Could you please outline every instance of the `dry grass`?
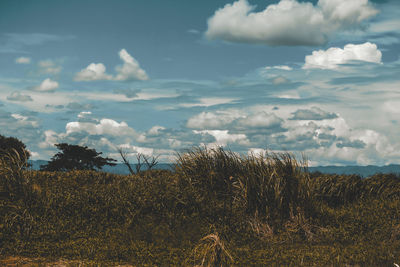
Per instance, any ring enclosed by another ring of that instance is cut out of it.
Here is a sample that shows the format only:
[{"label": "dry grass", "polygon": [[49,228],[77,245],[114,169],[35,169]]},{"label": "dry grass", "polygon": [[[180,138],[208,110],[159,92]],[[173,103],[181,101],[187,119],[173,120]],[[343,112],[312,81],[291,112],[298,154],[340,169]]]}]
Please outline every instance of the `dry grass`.
[{"label": "dry grass", "polygon": [[[400,258],[400,177],[392,175],[379,175],[365,179],[352,176],[322,176],[309,178],[305,163],[297,160],[289,153],[260,156],[243,156],[221,149],[196,149],[179,157],[175,171],[150,171],[137,175],[123,176],[91,171],[47,172],[24,170],[24,161],[10,155],[0,161],[0,254],[4,256],[23,256],[33,258],[42,257],[45,264],[53,263],[68,266],[114,266],[118,263],[131,263],[137,266],[180,266],[184,265],[213,266],[231,265],[246,266],[346,266],[391,266]],[[0,265],[14,264],[0,261]],[[56,261],[52,259],[76,259]]]},{"label": "dry grass", "polygon": [[216,267],[229,266],[233,265],[234,261],[233,258],[227,249],[223,241],[219,237],[218,233],[213,233],[215,234],[210,234],[202,238],[199,243],[194,249],[193,252],[192,260],[196,267],[197,266]]}]

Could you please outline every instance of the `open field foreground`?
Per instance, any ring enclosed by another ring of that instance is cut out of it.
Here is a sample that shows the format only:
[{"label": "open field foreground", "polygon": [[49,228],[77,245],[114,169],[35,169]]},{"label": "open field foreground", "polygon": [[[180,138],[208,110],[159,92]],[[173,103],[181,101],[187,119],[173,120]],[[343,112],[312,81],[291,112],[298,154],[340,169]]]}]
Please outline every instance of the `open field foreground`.
[{"label": "open field foreground", "polygon": [[0,163],[0,265],[11,266],[206,266],[393,266],[400,263],[400,177],[388,174],[368,177],[309,174],[304,164],[298,161],[290,154],[273,154],[262,157],[255,156],[241,157],[231,151],[195,149],[179,156],[174,171],[159,170],[147,171],[127,176],[92,171],[46,172],[26,170],[18,158],[3,158]]}]

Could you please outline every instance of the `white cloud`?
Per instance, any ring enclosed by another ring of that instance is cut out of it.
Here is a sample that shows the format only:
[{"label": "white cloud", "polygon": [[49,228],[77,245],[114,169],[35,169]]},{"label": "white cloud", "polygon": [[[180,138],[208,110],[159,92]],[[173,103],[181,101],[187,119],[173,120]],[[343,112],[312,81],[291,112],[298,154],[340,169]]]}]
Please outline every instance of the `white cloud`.
[{"label": "white cloud", "polygon": [[272,113],[268,113],[264,111],[257,112],[253,113],[249,113],[248,111],[231,109],[231,110],[220,111],[214,112],[203,112],[196,115],[190,118],[187,122],[186,126],[191,129],[212,130],[226,130],[226,129],[243,131],[249,131],[256,128],[271,129],[280,129],[283,120]]},{"label": "white cloud", "polygon": [[106,80],[111,80],[112,76],[108,74],[106,74],[106,67],[101,63],[92,63],[89,65],[84,69],[83,69],[75,75],[74,80],[77,81],[87,81]]},{"label": "white cloud", "polygon": [[315,68],[322,69],[337,69],[341,64],[345,64],[354,61],[361,61],[375,63],[381,63],[382,53],[377,47],[377,45],[369,42],[365,42],[367,43],[357,45],[355,44],[349,44],[345,45],[343,49],[335,47],[332,47],[327,50],[323,50],[313,51],[312,55],[307,55],[305,58],[305,63],[303,67],[305,69],[311,69]]},{"label": "white cloud", "polygon": [[119,53],[121,60],[125,63],[121,66],[117,66],[116,68],[117,74],[115,78],[114,79],[118,81],[137,80],[148,80],[148,77],[146,73],[142,68],[141,70],[139,63],[124,49],[122,49]]},{"label": "white cloud", "polygon": [[256,153],[263,152],[262,148],[277,152],[282,151],[291,151],[299,155],[303,152],[312,159],[314,165],[327,164],[385,164],[397,162],[400,157],[399,146],[390,134],[381,132],[366,125],[362,126],[352,118],[346,119],[338,113],[331,113],[314,106],[288,105],[273,111],[270,106],[254,106],[247,109],[233,110],[219,110],[211,112],[203,112],[189,119],[187,125],[194,129],[193,132],[206,138],[211,135],[216,141],[204,139],[201,144],[214,145],[229,145],[235,147],[235,151],[250,152]]},{"label": "white cloud", "polygon": [[213,112],[203,112],[199,114],[190,118],[187,122],[186,126],[189,128],[196,129],[220,129],[227,126],[228,125],[232,122],[239,117],[238,114],[227,112],[211,113]]},{"label": "white cloud", "polygon": [[160,130],[165,130],[166,128],[162,126],[154,125],[156,126],[154,126],[150,129],[148,130],[148,134],[154,136],[156,136],[160,134]]},{"label": "white cloud", "polygon": [[136,136],[135,130],[129,127],[126,122],[122,122],[118,123],[118,122],[111,119],[103,118],[98,123],[88,122],[77,122],[77,121],[66,123],[66,135],[76,132],[85,132],[91,135],[100,135],[123,136]]},{"label": "white cloud", "polygon": [[39,127],[39,124],[37,120],[31,117],[23,115],[17,113],[13,113],[12,112],[11,117],[17,120],[20,127],[24,127],[28,125],[29,126],[33,128],[35,128]]},{"label": "white cloud", "polygon": [[250,156],[264,156],[269,152],[265,149],[261,148],[249,148],[247,152],[247,155]]},{"label": "white cloud", "polygon": [[32,96],[26,95],[24,95],[19,92],[12,92],[8,97],[7,95],[7,100],[14,101],[25,102],[29,101],[33,101],[31,97]]},{"label": "white cloud", "polygon": [[52,92],[56,90],[59,86],[58,82],[54,81],[49,78],[46,78],[40,85],[33,87],[34,92],[35,91],[44,92]]},{"label": "white cloud", "polygon": [[15,61],[17,64],[30,64],[31,62],[31,58],[27,57],[18,57],[20,58],[16,58]]},{"label": "white cloud", "polygon": [[124,81],[133,80],[148,80],[148,77],[145,71],[141,69],[139,63],[123,48],[119,53],[120,58],[125,63],[121,66],[117,66],[116,69],[117,74],[114,76],[106,73],[106,68],[104,64],[100,63],[92,63],[82,70],[75,75],[74,80],[77,81],[85,81],[108,80]]},{"label": "white cloud", "polygon": [[76,116],[81,119],[86,118],[86,116],[90,115],[93,113],[89,111],[83,111],[81,112]]},{"label": "white cloud", "polygon": [[206,32],[206,36],[211,39],[220,39],[232,42],[255,43],[259,43],[271,45],[320,45],[326,43],[331,35],[340,30],[352,29],[359,26],[361,22],[377,14],[377,10],[372,7],[368,0],[319,0],[316,6],[308,2],[299,2],[295,0],[282,0],[277,4],[272,4],[266,7],[263,11],[257,12],[254,11],[255,7],[250,5],[247,0],[238,0],[232,4],[228,4],[217,10],[213,16],[208,20],[208,28]]},{"label": "white cloud", "polygon": [[293,70],[293,68],[289,66],[285,65],[280,65],[276,66],[268,66],[263,69],[267,70],[276,69],[280,70],[284,70],[289,71]]},{"label": "white cloud", "polygon": [[57,74],[61,71],[62,67],[57,65],[56,64],[56,63],[51,60],[44,60],[39,62],[38,61],[39,73],[42,74]]},{"label": "white cloud", "polygon": [[154,152],[154,149],[152,148],[135,146],[128,143],[129,144],[123,144],[118,146],[122,149],[122,150],[128,153],[128,157],[130,154],[130,156],[134,155],[141,154],[148,156],[153,156]]},{"label": "white cloud", "polygon": [[256,128],[270,128],[279,127],[283,121],[283,120],[275,115],[275,114],[263,112],[259,112],[259,113],[248,115],[247,117],[239,119],[238,123],[240,126]]},{"label": "white cloud", "polygon": [[249,142],[245,134],[232,134],[227,130],[204,130],[200,131],[194,130],[193,132],[197,134],[208,134],[214,137],[216,142],[213,144],[209,144],[212,145],[218,145],[225,146],[229,143],[237,143],[242,145],[246,145],[250,143]]}]

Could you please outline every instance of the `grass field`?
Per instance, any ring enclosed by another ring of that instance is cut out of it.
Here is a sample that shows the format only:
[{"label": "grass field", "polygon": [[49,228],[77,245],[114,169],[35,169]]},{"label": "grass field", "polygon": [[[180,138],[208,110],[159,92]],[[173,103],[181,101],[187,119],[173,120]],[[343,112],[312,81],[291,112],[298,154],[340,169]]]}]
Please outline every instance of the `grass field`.
[{"label": "grass field", "polygon": [[92,171],[48,172],[25,170],[23,162],[1,159],[0,164],[0,264],[11,266],[17,262],[34,266],[83,266],[113,265],[146,266],[392,266],[396,263],[400,264],[400,177],[388,174],[369,177],[365,179],[356,176],[309,174],[305,162],[298,161],[290,154],[273,154],[265,156],[240,156],[232,152],[221,149],[210,150],[197,148],[179,156],[173,171],[159,170],[147,171],[127,176]]}]

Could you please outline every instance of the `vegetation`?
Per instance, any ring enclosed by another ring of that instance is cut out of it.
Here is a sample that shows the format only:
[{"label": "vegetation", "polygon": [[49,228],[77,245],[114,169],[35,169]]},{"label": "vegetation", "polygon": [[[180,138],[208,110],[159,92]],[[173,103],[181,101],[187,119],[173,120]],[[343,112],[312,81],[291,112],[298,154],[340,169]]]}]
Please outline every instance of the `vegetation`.
[{"label": "vegetation", "polygon": [[32,171],[23,169],[24,162],[16,154],[0,159],[0,255],[36,258],[82,260],[94,265],[99,263],[106,266],[129,263],[135,266],[241,266],[392,266],[400,261],[400,177],[395,175],[377,175],[364,179],[357,176],[320,175],[308,175],[306,163],[297,160],[289,153],[260,156],[241,156],[221,148],[216,149],[196,148],[178,156],[174,171],[150,170],[127,176],[84,170],[74,170],[66,172]]},{"label": "vegetation", "polygon": [[17,153],[19,155],[17,156],[21,158],[21,161],[26,161],[29,159],[30,155],[29,151],[26,149],[26,145],[21,141],[18,139],[14,137],[6,137],[2,135],[0,135],[0,156],[4,158],[4,157],[8,157],[10,153],[13,154]]},{"label": "vegetation", "polygon": [[41,170],[50,171],[60,171],[83,170],[100,170],[103,166],[107,165],[114,166],[116,161],[111,158],[104,158],[100,156],[103,152],[98,152],[94,149],[90,149],[86,146],[72,145],[66,143],[54,144],[61,152],[56,153],[51,159],[51,161],[46,165],[41,165]]}]

